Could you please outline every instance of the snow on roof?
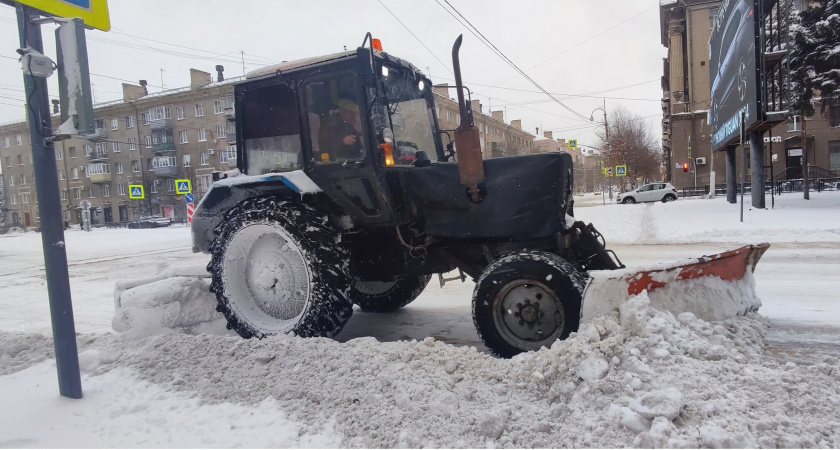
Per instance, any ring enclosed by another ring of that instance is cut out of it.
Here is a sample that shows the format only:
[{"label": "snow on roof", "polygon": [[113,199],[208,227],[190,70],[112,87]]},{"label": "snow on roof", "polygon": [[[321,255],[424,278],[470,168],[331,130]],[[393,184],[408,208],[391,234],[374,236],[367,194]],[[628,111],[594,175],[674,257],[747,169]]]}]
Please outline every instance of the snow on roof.
[{"label": "snow on roof", "polygon": [[308,66],[349,56],[353,55],[357,52],[355,50],[308,58],[291,61],[285,61],[281,63],[267,66],[262,68],[251,71],[246,74],[246,79],[252,79],[276,74],[278,72],[283,72]]}]

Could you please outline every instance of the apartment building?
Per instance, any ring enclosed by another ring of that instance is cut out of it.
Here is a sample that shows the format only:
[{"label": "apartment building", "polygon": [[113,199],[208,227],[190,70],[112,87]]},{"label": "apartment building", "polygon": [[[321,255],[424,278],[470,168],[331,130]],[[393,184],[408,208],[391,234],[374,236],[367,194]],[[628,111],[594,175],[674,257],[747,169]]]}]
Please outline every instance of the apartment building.
[{"label": "apartment building", "polygon": [[572,157],[574,165],[574,171],[575,189],[577,193],[587,192],[591,192],[602,186],[604,179],[603,175],[600,170],[600,157],[597,151],[592,149],[576,148],[570,149],[565,139],[553,139],[553,131],[544,131],[542,139],[536,139],[533,143],[533,153],[539,153],[563,151],[569,153]]},{"label": "apartment building", "polygon": [[[666,179],[679,188],[709,185],[712,168],[716,174],[715,185],[725,184],[725,155],[721,151],[712,155],[711,132],[708,120],[711,98],[709,56],[709,42],[721,2],[705,0],[661,0],[660,5],[660,22],[661,42],[668,52],[663,61],[663,74],[661,81],[663,91],[662,106],[663,149],[666,160]],[[823,116],[817,104],[817,115],[807,118],[808,159],[811,177],[840,176],[840,105],[829,107]],[[770,129],[764,136],[768,180],[771,171],[775,180],[797,179],[802,177],[802,154],[801,119],[797,116]],[[769,69],[784,60],[766,58],[765,64]],[[784,47],[783,43],[768,42],[768,48],[776,49]],[[741,151],[736,151],[736,168],[740,168]],[[689,171],[683,172],[682,163],[688,163]],[[746,177],[748,181],[751,175],[747,172]]]},{"label": "apartment building", "polygon": [[[145,86],[123,84],[123,99],[95,105],[97,136],[86,139],[69,139],[55,143],[56,161],[64,219],[70,224],[78,224],[81,216],[80,200],[90,200],[93,223],[123,222],[136,220],[139,216],[154,215],[175,218],[186,218],[186,204],[182,196],[176,194],[175,179],[189,179],[197,202],[212,184],[212,172],[234,168],[236,164],[233,95],[233,83],[237,80],[214,81],[210,73],[191,69],[191,86],[152,94],[147,93]],[[5,189],[7,226],[38,226],[39,218],[28,126],[26,121],[0,126],[0,162]],[[145,199],[129,199],[128,185],[144,185]],[[58,126],[59,118],[53,117],[53,125]]]},{"label": "apartment building", "polygon": [[[505,120],[503,111],[492,111],[489,116],[482,113],[482,106],[478,100],[472,100],[471,105],[475,126],[479,129],[482,154],[485,159],[489,158],[529,154],[534,153],[533,144],[535,136],[523,130],[521,124],[521,120],[512,120],[508,125]],[[453,130],[460,126],[462,120],[457,101],[450,97],[450,87],[433,87],[437,118],[441,130]],[[446,144],[446,136],[443,143]]]}]

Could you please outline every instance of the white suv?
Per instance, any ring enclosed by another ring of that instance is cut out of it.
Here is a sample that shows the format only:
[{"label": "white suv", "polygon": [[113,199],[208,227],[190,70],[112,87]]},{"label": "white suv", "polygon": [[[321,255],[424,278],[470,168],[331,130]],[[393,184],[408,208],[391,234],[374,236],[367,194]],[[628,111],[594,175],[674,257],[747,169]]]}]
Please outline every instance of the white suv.
[{"label": "white suv", "polygon": [[617,202],[627,204],[642,202],[655,202],[660,201],[665,202],[669,202],[677,200],[677,191],[674,186],[669,183],[663,182],[655,182],[641,186],[634,190],[623,194],[619,194],[617,198]]}]

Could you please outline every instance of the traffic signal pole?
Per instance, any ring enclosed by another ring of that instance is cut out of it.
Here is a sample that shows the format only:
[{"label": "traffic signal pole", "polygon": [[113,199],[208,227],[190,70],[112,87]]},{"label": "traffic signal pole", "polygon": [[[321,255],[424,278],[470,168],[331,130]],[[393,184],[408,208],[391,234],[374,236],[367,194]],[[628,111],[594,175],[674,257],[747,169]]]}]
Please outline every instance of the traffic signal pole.
[{"label": "traffic signal pole", "polygon": [[[65,242],[54,145],[52,141],[52,123],[50,113],[46,78],[24,74],[26,102],[40,223],[51,318],[60,396],[77,399],[83,398],[81,384]],[[17,3],[16,7],[21,49],[29,48],[43,54],[43,46],[40,24],[34,21],[40,16],[33,8]]]}]

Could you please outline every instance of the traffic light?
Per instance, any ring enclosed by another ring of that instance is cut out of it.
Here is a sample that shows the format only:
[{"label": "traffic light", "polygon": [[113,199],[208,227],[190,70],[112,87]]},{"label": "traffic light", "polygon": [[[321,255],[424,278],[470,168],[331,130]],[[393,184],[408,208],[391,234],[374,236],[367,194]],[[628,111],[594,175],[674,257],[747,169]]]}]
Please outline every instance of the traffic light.
[{"label": "traffic light", "polygon": [[682,163],[682,167],[684,172],[688,172],[688,170],[689,164],[687,163]]}]

